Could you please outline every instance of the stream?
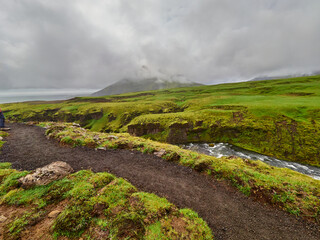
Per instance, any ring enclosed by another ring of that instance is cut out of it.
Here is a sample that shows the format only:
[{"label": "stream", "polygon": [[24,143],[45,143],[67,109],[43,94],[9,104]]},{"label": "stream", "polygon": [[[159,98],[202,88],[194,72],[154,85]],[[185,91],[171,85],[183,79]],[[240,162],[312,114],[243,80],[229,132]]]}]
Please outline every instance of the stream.
[{"label": "stream", "polygon": [[288,168],[301,173],[309,176],[315,179],[320,180],[320,168],[312,166],[302,164],[294,162],[286,161],[278,159],[251,151],[226,143],[217,143],[213,144],[201,143],[192,143],[185,145],[181,145],[182,148],[187,149],[201,153],[219,158],[226,156],[226,157],[231,156],[235,156],[246,159],[255,160],[259,160],[268,164],[272,166],[284,168]]}]

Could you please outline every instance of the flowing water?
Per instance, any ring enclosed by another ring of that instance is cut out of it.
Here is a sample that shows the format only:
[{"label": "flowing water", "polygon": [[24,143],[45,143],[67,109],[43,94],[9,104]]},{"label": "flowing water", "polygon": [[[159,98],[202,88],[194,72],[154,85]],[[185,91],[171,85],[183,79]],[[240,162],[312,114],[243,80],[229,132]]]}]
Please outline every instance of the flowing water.
[{"label": "flowing water", "polygon": [[259,160],[273,166],[277,167],[288,168],[293,170],[310,176],[315,179],[320,180],[320,168],[307,165],[300,164],[295,162],[291,162],[278,159],[251,151],[226,143],[206,144],[208,143],[190,143],[192,144],[182,145],[183,148],[187,149],[201,153],[219,158],[224,156],[228,157],[229,156],[236,156],[242,158],[253,160]]}]

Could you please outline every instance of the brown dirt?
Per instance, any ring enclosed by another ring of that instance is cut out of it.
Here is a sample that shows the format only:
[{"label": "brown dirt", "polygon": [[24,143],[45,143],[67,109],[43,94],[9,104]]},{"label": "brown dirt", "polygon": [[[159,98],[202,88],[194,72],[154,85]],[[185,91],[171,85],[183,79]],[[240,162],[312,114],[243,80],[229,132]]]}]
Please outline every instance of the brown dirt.
[{"label": "brown dirt", "polygon": [[0,162],[12,162],[13,168],[31,170],[46,165],[54,161],[66,161],[76,170],[91,169],[96,172],[107,171],[128,180],[142,191],[152,192],[166,198],[181,208],[190,208],[198,212],[201,217],[206,220],[213,231],[216,239],[235,239],[239,240],[246,239],[296,239],[307,240],[320,239],[320,228],[312,223],[297,219],[289,214],[254,201],[240,193],[225,182],[216,180],[211,177],[202,175],[186,167],[180,166],[172,162],[168,162],[155,156],[127,150],[110,150],[104,151],[85,148],[75,148],[63,147],[53,140],[47,140],[44,134],[44,129],[34,126],[29,126],[21,124],[10,124],[11,131],[0,157]]},{"label": "brown dirt", "polygon": [[26,210],[25,208],[21,207],[4,206],[0,206],[0,217],[1,215],[7,218],[6,221],[2,222],[0,222],[0,240],[4,239],[3,234],[4,234],[4,230],[9,221],[13,220],[14,219],[19,216],[23,215],[23,214]]}]

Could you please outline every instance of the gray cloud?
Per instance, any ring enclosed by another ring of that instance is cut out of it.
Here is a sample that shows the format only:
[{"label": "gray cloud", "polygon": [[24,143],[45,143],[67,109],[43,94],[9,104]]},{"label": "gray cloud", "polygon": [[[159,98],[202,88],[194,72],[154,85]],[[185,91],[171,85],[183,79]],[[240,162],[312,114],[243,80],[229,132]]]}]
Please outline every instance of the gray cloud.
[{"label": "gray cloud", "polygon": [[75,1],[59,0],[54,1],[44,0],[0,0],[0,84],[1,88],[24,87],[85,87],[96,88],[103,87],[124,77],[133,76],[139,69],[141,65],[146,65],[153,69],[162,69],[167,72],[184,74],[188,79],[209,84],[242,80],[264,75],[274,75],[311,72],[320,69],[320,14],[320,2],[316,0],[232,0],[201,0],[197,1],[185,0],[163,0],[159,1],[141,0],[98,1],[82,0]]}]

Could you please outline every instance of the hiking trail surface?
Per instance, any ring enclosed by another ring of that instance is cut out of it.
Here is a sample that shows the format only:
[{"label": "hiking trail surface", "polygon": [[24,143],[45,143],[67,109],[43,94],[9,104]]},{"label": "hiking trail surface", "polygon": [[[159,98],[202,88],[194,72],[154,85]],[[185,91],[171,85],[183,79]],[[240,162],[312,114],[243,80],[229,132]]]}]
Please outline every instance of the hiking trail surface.
[{"label": "hiking trail surface", "polygon": [[315,224],[302,220],[298,220],[293,216],[287,213],[262,204],[246,197],[224,181],[218,181],[211,177],[200,174],[187,167],[181,166],[173,162],[168,162],[155,156],[128,150],[109,150],[105,151],[79,147],[73,148],[60,146],[56,140],[49,140],[44,136],[45,129],[35,126],[14,123],[7,125],[12,128],[0,155],[0,162],[11,162],[13,168],[20,170],[34,170],[55,161],[64,161],[68,163],[77,171],[83,169],[90,169],[95,172],[106,171],[128,180],[140,190],[154,193],[167,199],[181,208],[190,208],[196,211],[208,224],[217,239],[235,239],[239,240],[268,239],[313,240],[320,239],[320,227]]}]

